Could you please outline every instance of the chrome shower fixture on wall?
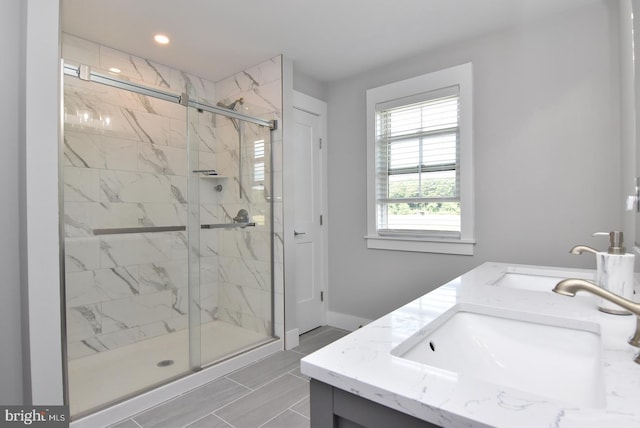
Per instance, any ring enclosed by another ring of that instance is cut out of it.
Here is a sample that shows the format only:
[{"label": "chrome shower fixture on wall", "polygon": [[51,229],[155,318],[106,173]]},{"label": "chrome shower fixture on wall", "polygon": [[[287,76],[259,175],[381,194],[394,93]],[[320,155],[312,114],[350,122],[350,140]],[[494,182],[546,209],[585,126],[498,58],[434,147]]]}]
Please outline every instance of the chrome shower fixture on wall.
[{"label": "chrome shower fixture on wall", "polygon": [[[242,97],[237,99],[231,103],[227,105],[223,102],[219,101],[216,106],[233,111],[237,111],[235,108],[244,104],[244,97],[243,99]],[[236,130],[239,131],[239,126],[238,122],[235,118],[231,117],[228,118],[232,121],[232,122]]]},{"label": "chrome shower fixture on wall", "polygon": [[236,111],[236,107],[239,105],[243,105],[244,103],[244,98],[241,97],[230,104],[229,105],[225,105],[222,101],[218,102],[216,106],[224,108],[234,111]]}]

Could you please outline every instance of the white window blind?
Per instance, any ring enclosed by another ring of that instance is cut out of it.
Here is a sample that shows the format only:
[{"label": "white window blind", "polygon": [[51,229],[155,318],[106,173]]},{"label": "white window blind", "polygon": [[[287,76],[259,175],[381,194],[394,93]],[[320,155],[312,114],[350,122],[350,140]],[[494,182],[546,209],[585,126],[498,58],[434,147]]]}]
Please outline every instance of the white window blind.
[{"label": "white window blind", "polygon": [[254,175],[253,179],[254,183],[253,188],[259,190],[264,189],[265,173],[265,144],[264,140],[254,141]]},{"label": "white window blind", "polygon": [[459,86],[453,86],[442,89],[376,104],[376,181],[377,231],[380,235],[391,234],[425,234],[447,237],[459,237],[461,230],[459,120],[460,103]]}]

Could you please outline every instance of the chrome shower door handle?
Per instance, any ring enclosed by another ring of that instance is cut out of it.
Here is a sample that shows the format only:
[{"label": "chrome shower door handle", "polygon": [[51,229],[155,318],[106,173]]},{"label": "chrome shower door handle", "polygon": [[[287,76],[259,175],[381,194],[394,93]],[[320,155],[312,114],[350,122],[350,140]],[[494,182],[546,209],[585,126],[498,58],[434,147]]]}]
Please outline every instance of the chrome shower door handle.
[{"label": "chrome shower door handle", "polygon": [[294,236],[306,235],[305,234],[307,233],[305,232],[298,232],[294,230]]}]

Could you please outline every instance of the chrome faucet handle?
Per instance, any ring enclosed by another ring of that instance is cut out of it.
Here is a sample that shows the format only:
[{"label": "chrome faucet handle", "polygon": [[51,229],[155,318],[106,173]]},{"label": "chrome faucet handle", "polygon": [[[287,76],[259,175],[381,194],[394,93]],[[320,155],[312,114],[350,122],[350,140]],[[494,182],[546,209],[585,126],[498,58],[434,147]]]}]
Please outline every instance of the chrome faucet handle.
[{"label": "chrome faucet handle", "polygon": [[583,245],[575,245],[569,252],[572,254],[581,254],[584,252],[589,252],[595,254],[599,253],[597,252],[599,251],[591,247]]},{"label": "chrome faucet handle", "polygon": [[[558,282],[552,291],[559,294],[572,297],[579,291],[585,291],[603,298],[611,302],[620,306],[636,315],[636,329],[633,335],[629,338],[628,343],[635,347],[640,347],[640,304],[636,302],[626,299],[602,288],[593,282],[586,280],[574,278],[569,278]],[[640,353],[633,360],[640,365]]]},{"label": "chrome faucet handle", "polygon": [[236,223],[248,223],[249,221],[249,216],[248,211],[244,209],[240,209],[237,214],[232,220]]}]

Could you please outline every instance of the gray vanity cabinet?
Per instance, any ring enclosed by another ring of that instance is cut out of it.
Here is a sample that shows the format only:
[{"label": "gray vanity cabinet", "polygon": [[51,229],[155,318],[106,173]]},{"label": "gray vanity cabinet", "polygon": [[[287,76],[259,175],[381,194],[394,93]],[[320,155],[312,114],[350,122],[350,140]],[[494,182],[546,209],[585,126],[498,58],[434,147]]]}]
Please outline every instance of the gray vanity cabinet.
[{"label": "gray vanity cabinet", "polygon": [[311,428],[391,428],[395,427],[410,428],[439,428],[435,425],[363,398],[314,379],[310,379],[310,396]]}]

